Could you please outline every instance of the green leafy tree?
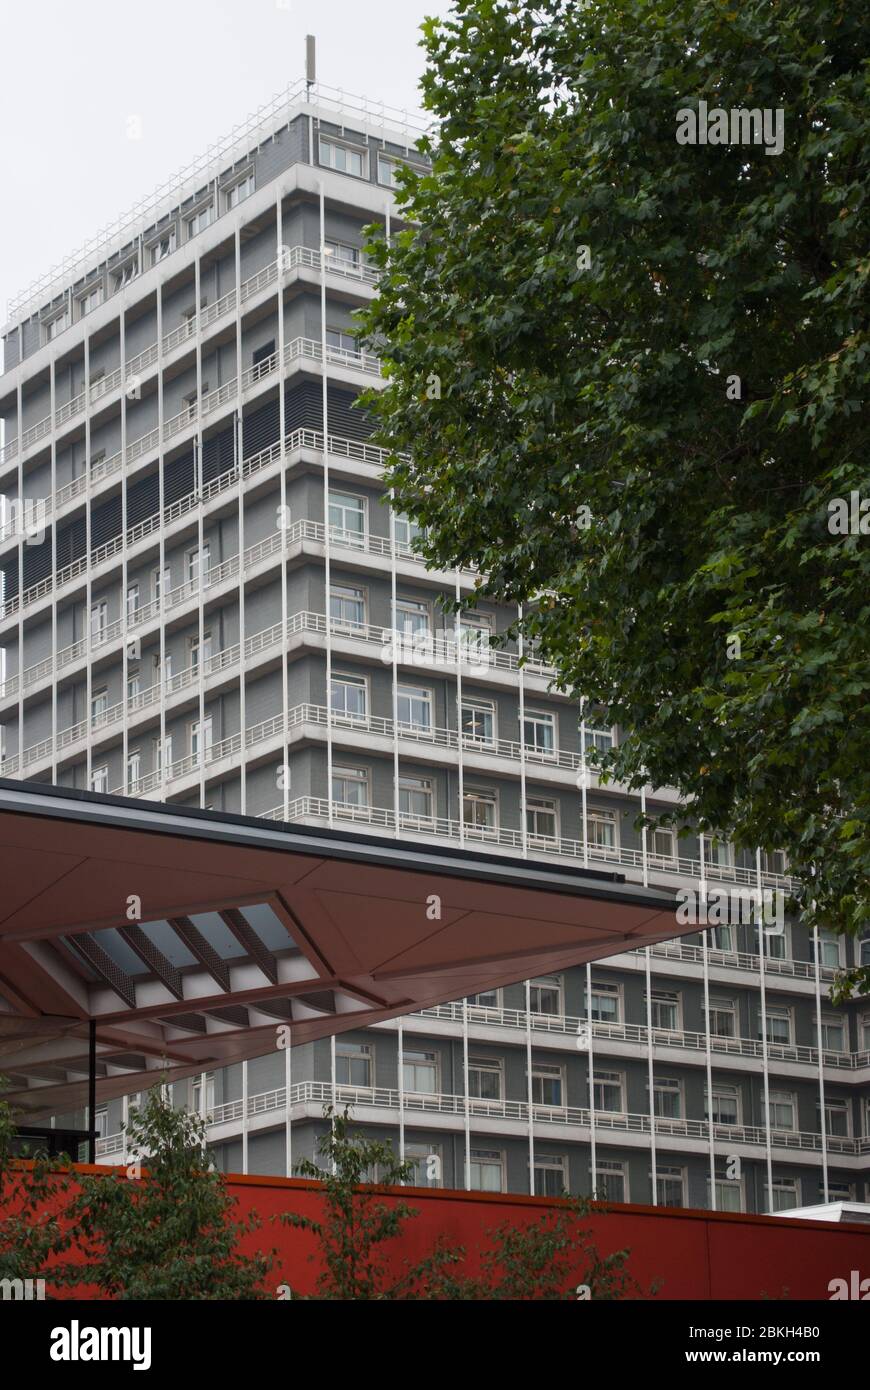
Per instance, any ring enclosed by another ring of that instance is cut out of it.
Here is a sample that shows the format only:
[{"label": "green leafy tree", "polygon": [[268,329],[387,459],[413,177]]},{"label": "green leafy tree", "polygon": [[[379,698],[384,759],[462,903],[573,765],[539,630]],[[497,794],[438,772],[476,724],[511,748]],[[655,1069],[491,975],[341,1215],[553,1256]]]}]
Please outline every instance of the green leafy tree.
[{"label": "green leafy tree", "polygon": [[157,1087],[148,1093],[143,1108],[130,1111],[129,1126],[131,1160],[128,1169],[96,1175],[77,1175],[78,1190],[73,1193],[67,1214],[75,1233],[74,1255],[58,1268],[58,1280],[68,1286],[96,1286],[102,1296],[120,1300],[249,1300],[275,1296],[266,1285],[274,1252],[242,1253],[238,1242],[262,1225],[255,1213],[236,1219],[233,1199],[221,1175],[209,1167],[205,1149],[205,1127],[201,1119],[185,1109],[175,1109]]},{"label": "green leafy tree", "polygon": [[[625,735],[602,769],[630,786],[677,787],[682,799],[671,820],[729,837],[740,847],[787,850],[806,922],[839,932],[857,932],[870,917],[870,536],[870,428],[860,405],[867,383],[867,178],[870,153],[865,16],[847,0],[568,0],[457,0],[448,19],[424,24],[424,100],[439,126],[422,144],[432,172],[402,176],[407,230],[370,248],[382,271],[380,295],[363,317],[363,337],[378,346],[390,380],[366,399],[392,457],[386,476],[398,506],[428,529],[421,553],[434,565],[480,568],[479,597],[520,605],[526,644],[558,670],[558,683]],[[759,143],[677,143],[677,130],[702,101],[715,109],[781,113],[782,145]],[[843,978],[839,992],[870,988],[870,968]]]},{"label": "green leafy tree", "polygon": [[[69,1158],[48,1157],[47,1153],[35,1146],[31,1149],[19,1141],[16,1112],[0,1093],[0,1280],[24,1281],[42,1278],[51,1283],[51,1261],[69,1247],[71,1237],[64,1216],[69,1185]],[[5,1078],[0,1077],[0,1092],[6,1086]]]}]

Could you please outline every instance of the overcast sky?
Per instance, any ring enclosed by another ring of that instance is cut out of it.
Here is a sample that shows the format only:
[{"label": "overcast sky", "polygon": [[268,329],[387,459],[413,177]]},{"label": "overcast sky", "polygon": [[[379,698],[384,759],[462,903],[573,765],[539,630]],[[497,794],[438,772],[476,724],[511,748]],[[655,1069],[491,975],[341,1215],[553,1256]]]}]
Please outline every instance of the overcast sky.
[{"label": "overcast sky", "polygon": [[[2,7],[3,79],[0,88],[0,146],[2,154],[4,216],[0,222],[0,321],[7,322],[6,302],[225,134],[289,84],[304,76],[304,35],[316,35],[319,81],[409,111],[419,107],[417,85],[423,66],[418,27],[424,16],[449,12],[449,0],[144,0],[42,0],[28,4],[5,0]],[[138,118],[142,138],[130,140],[131,118]]]}]

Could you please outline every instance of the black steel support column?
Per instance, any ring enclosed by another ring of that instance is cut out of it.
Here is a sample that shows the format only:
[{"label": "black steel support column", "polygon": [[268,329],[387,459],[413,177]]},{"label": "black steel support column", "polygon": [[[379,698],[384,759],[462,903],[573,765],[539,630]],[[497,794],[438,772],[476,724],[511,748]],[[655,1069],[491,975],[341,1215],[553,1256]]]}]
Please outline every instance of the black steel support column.
[{"label": "black steel support column", "polygon": [[89,1070],[88,1093],[88,1127],[90,1132],[88,1149],[89,1157],[88,1161],[93,1165],[96,1161],[96,1122],[95,1118],[96,1104],[96,1020],[92,1017],[89,1021]]}]

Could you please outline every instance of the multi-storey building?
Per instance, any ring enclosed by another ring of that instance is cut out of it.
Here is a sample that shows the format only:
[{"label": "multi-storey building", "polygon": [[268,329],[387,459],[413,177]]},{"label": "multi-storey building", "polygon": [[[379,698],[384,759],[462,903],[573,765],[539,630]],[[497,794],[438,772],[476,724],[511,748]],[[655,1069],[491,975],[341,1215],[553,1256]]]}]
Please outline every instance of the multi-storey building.
[{"label": "multi-storey building", "polygon": [[[399,226],[391,188],[397,163],[418,161],[415,127],[361,101],[300,87],[255,116],[240,134],[11,305],[0,394],[5,436],[0,463],[0,716],[3,775],[318,825],[359,825],[387,836],[426,837],[502,853],[618,866],[627,876],[673,885],[787,886],[782,856],[733,854],[728,844],[635,830],[637,814],[673,803],[667,791],[638,795],[598,781],[587,753],[618,738],[550,688],[550,670],[495,639],[515,616],[486,602],[458,623],[438,602],[469,590],[474,574],[428,571],[414,552],[414,525],[390,509],[367,415],[353,403],[381,372],[352,336],[354,314],[377,290],[364,250],[366,224]],[[735,923],[654,948],[252,1061],[176,1087],[177,1098],[207,1114],[216,1161],[226,1169],[282,1174],[315,1150],[325,1102],[351,1103],[356,1120],[415,1160],[420,1181],[492,1189],[606,1192],[610,1198],[758,1211],[865,1195],[870,1136],[870,1002],[835,1010],[826,998],[834,967],[855,957],[841,941],[814,942],[798,923],[774,933]],[[124,1154],[124,1101],[97,1113],[104,1160]]]}]

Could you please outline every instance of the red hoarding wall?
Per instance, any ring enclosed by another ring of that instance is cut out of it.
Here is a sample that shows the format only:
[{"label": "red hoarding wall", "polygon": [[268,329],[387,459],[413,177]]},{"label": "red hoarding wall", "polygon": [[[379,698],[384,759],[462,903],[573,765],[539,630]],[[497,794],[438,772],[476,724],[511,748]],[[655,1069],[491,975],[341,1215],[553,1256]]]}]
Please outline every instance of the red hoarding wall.
[{"label": "red hoarding wall", "polygon": [[[870,1279],[870,1226],[684,1210],[667,1210],[631,1204],[604,1207],[598,1203],[586,1222],[600,1256],[629,1249],[628,1271],[645,1291],[656,1284],[656,1298],[696,1300],[831,1299],[831,1280],[845,1280],[847,1287]],[[439,1237],[467,1251],[466,1274],[478,1273],[477,1255],[489,1243],[487,1233],[501,1224],[529,1225],[564,1204],[545,1198],[408,1188],[383,1191],[383,1202],[401,1200],[418,1210],[388,1253],[395,1275],[429,1255]],[[272,1277],[276,1294],[283,1283],[302,1293],[312,1292],[318,1269],[313,1235],[275,1223],[271,1218],[290,1211],[316,1219],[323,1215],[323,1199],[320,1184],[298,1179],[229,1175],[226,1182],[238,1205],[238,1215],[257,1212],[262,1228],[243,1239],[242,1249],[277,1250]],[[78,1171],[109,1174],[107,1166],[75,1165]],[[58,1290],[61,1297],[76,1295]]]}]

